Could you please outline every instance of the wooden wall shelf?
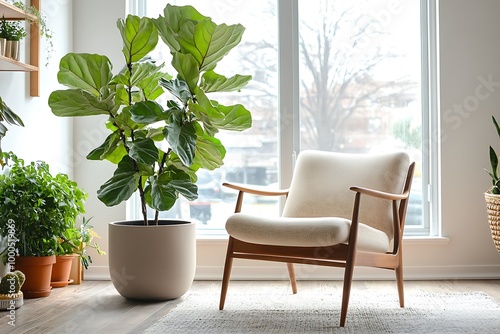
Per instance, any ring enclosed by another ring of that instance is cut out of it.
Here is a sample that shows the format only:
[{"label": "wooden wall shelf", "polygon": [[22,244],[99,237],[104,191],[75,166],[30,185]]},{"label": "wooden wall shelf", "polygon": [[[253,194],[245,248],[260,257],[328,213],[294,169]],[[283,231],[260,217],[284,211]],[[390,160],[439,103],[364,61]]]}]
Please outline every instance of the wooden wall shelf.
[{"label": "wooden wall shelf", "polygon": [[[29,43],[30,47],[30,51],[29,55],[30,63],[23,63],[0,55],[0,71],[9,71],[30,72],[30,96],[40,96],[39,57],[40,35],[39,26],[31,23],[30,28]],[[4,17],[9,20],[26,20],[26,13],[21,9],[3,0],[0,0],[0,18]],[[40,0],[31,0],[31,5],[40,10]],[[30,15],[29,19],[33,21],[37,20],[36,16]]]}]

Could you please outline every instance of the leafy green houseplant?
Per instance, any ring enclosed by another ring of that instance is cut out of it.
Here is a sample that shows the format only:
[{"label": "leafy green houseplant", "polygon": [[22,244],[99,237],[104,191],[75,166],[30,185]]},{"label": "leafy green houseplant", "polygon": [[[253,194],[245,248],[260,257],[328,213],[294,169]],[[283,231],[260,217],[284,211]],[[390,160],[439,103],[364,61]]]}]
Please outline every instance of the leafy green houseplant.
[{"label": "leafy green houseplant", "polygon": [[59,236],[59,242],[55,252],[58,255],[66,255],[77,254],[79,257],[81,262],[85,269],[88,269],[90,263],[92,263],[92,257],[87,253],[88,248],[94,248],[99,255],[103,255],[106,253],[101,250],[97,242],[94,241],[94,238],[99,238],[99,235],[94,231],[93,227],[90,223],[90,219],[83,218],[83,220],[80,226],[73,226],[65,230],[61,236]]},{"label": "leafy green houseplant", "polygon": [[4,264],[8,261],[10,266],[26,274],[26,281],[22,289],[26,298],[47,297],[51,292],[51,284],[52,268],[56,260],[55,254],[58,247],[60,237],[66,230],[74,225],[76,217],[84,211],[84,202],[88,195],[64,174],[60,173],[54,176],[50,172],[48,164],[44,162],[32,162],[27,164],[11,152],[4,152],[3,157],[5,164],[0,175],[0,235],[8,238],[7,245],[0,251]]},{"label": "leafy green houseplant", "polygon": [[[490,159],[491,171],[487,171],[491,178],[492,186],[488,191],[492,194],[500,195],[500,181],[498,167],[499,161],[499,157],[493,147],[489,145],[489,155]],[[496,120],[494,116],[492,116],[492,121],[494,125],[499,138],[500,138],[500,127]]]},{"label": "leafy green houseplant", "polygon": [[[240,91],[252,77],[238,74],[227,77],[216,72],[216,66],[241,40],[245,28],[240,25],[217,24],[190,6],[175,6],[167,5],[162,16],[154,19],[131,15],[117,21],[123,45],[124,64],[116,67],[122,70],[113,75],[110,60],[104,55],[80,53],[70,53],[61,58],[58,81],[70,89],[53,91],[49,97],[49,106],[55,115],[64,117],[106,115],[106,127],[110,132],[102,144],[91,151],[86,158],[93,160],[107,160],[117,165],[115,172],[97,191],[97,196],[106,206],[113,206],[129,199],[134,193],[138,193],[142,218],[139,222],[109,222],[108,253],[110,276],[115,287],[122,296],[132,299],[155,300],[175,299],[185,293],[192,283],[196,266],[196,230],[193,222],[159,220],[159,212],[171,209],[181,195],[191,201],[198,197],[197,172],[201,169],[213,170],[221,166],[226,153],[225,147],[217,137],[220,130],[243,131],[252,125],[251,113],[241,104],[226,106],[208,97],[213,93]],[[171,54],[172,75],[165,73],[163,63],[152,59],[151,54],[160,40],[167,45]],[[156,213],[154,219],[147,216],[148,206]]]},{"label": "leafy green houseplant", "polygon": [[[87,195],[81,188],[65,174],[60,173],[54,176],[50,173],[49,165],[43,162],[32,162],[27,164],[11,152],[3,152],[4,165],[3,172],[0,176],[0,235],[6,236],[14,234],[15,238],[15,248],[18,256],[47,256],[54,255],[58,246],[59,237],[69,228],[74,226],[76,217],[80,214],[85,212],[84,205]],[[1,250],[0,254],[5,255],[6,250]]]},{"label": "leafy green houseplant", "polygon": [[[79,116],[108,115],[106,126],[111,132],[104,142],[88,154],[87,158],[93,160],[108,160],[117,165],[114,175],[98,189],[98,198],[108,206],[114,206],[128,199],[138,190],[144,224],[148,226],[147,205],[156,211],[155,226],[158,222],[158,212],[170,209],[181,195],[190,200],[197,199],[196,171],[201,168],[212,170],[221,166],[226,152],[224,146],[216,136],[219,130],[243,131],[251,126],[251,113],[241,105],[225,106],[208,98],[209,93],[237,91],[246,85],[251,77],[238,74],[228,78],[215,72],[216,65],[226,54],[240,42],[244,29],[241,25],[217,25],[190,6],[180,7],[167,5],[162,16],[156,19],[129,15],[125,20],[119,20],[117,24],[123,41],[123,52],[125,64],[120,72],[113,76],[111,62],[105,55],[69,53],[61,59],[58,81],[71,89],[54,91],[49,98],[49,105],[56,116]],[[159,36],[169,46],[172,56],[172,65],[176,72],[175,78],[162,71],[163,65],[148,57],[149,53],[155,49]],[[170,95],[165,105],[161,105],[155,100],[167,90]]]},{"label": "leafy green houseplant", "polygon": [[0,166],[3,166],[3,162],[2,155],[1,140],[5,137],[8,130],[3,122],[12,125],[24,126],[22,119],[8,107],[0,96]]},{"label": "leafy green houseplant", "polygon": [[[493,147],[489,145],[489,157],[490,159],[491,171],[487,171],[491,179],[492,185],[484,194],[487,206],[487,212],[490,229],[494,243],[498,252],[500,252],[500,183],[498,167],[499,167],[499,157]],[[500,127],[494,116],[492,116],[492,120],[499,138],[500,138]]]},{"label": "leafy green houseplant", "polygon": [[10,21],[5,19],[3,16],[0,22],[0,37],[4,38],[11,41],[19,41],[23,38],[27,36],[27,32],[22,24],[22,22],[16,21]]}]

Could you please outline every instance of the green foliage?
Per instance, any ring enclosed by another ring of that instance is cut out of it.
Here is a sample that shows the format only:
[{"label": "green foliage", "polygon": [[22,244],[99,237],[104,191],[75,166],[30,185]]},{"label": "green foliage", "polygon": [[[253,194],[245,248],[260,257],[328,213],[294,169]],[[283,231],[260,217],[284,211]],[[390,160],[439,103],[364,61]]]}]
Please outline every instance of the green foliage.
[{"label": "green foliage", "polygon": [[8,130],[6,126],[1,122],[5,122],[8,124],[13,125],[24,126],[23,122],[20,117],[11,110],[5,103],[0,96],[0,166],[3,166],[3,160],[1,157],[2,150],[1,147],[1,141],[5,136]]},{"label": "green foliage", "polygon": [[[3,157],[6,164],[3,172],[0,176],[0,235],[16,237],[15,246],[19,256],[45,256],[55,254],[60,236],[69,228],[73,227],[77,216],[85,212],[84,205],[87,195],[81,188],[65,174],[60,173],[54,176],[50,172],[48,164],[41,162],[33,162],[27,164],[11,152],[4,152]],[[0,254],[5,254],[5,250]]]},{"label": "green foliage", "polygon": [[411,118],[407,118],[400,121],[395,124],[393,128],[393,132],[395,137],[405,143],[408,148],[420,149],[422,144],[421,127],[412,128],[411,122]]},{"label": "green foliage", "polygon": [[87,252],[87,248],[94,248],[99,255],[104,255],[105,251],[102,251],[97,243],[92,240],[95,238],[99,238],[98,234],[93,230],[93,226],[89,224],[90,220],[83,217],[83,221],[79,227],[73,226],[65,230],[59,238],[59,243],[56,250],[56,255],[61,255],[76,254],[79,256],[83,266],[86,270],[92,261],[91,257]]},{"label": "green foliage", "polygon": [[25,29],[21,22],[17,21],[9,21],[4,18],[6,17],[2,17],[2,21],[0,23],[0,37],[13,41],[19,41],[25,37],[27,36],[26,30]]},{"label": "green foliage", "polygon": [[15,271],[10,273],[8,273],[3,277],[1,278],[0,283],[0,294],[18,294],[25,280],[25,274],[18,270]]},{"label": "green foliage", "polygon": [[[489,155],[490,159],[491,171],[487,171],[491,178],[492,182],[492,186],[489,191],[490,193],[495,194],[500,194],[500,180],[499,176],[498,169],[499,158],[494,149],[492,146],[489,146]],[[496,130],[499,138],[500,138],[500,127],[496,120],[494,116],[492,116],[492,120]]]},{"label": "green foliage", "polygon": [[[52,30],[48,28],[46,17],[38,9],[31,5],[29,6],[20,1],[14,1],[13,4],[17,7],[24,11],[26,15],[26,21],[31,24],[35,24],[39,27],[40,37],[45,39],[47,43],[47,49],[48,49],[46,61],[46,66],[51,58],[51,53],[54,49],[52,38],[53,34]],[[32,19],[34,16],[36,20]]]},{"label": "green foliage", "polygon": [[[116,205],[128,199],[138,190],[140,196],[144,223],[148,225],[146,205],[157,211],[169,210],[181,195],[191,201],[197,198],[196,171],[201,168],[212,170],[222,166],[226,150],[216,135],[221,130],[242,131],[252,126],[251,113],[241,105],[224,106],[208,98],[208,93],[238,91],[248,83],[251,77],[238,74],[229,78],[214,72],[218,62],[240,42],[244,29],[241,25],[216,24],[190,6],[176,6],[166,5],[164,15],[154,19],[129,15],[125,20],[119,19],[117,24],[122,40],[125,65],[119,73],[113,76],[110,60],[104,55],[77,53],[69,53],[61,59],[58,80],[69,89],[53,91],[49,98],[49,105],[55,115],[64,117],[102,115],[108,115],[106,126],[111,132],[102,144],[90,152],[86,158],[93,160],[108,160],[117,165],[114,175],[99,188],[97,197],[108,206]],[[163,65],[150,58],[150,54],[160,40],[167,44],[172,54],[172,65],[176,71],[174,77],[162,71]],[[167,91],[170,95],[165,105],[161,105],[155,100]]]}]

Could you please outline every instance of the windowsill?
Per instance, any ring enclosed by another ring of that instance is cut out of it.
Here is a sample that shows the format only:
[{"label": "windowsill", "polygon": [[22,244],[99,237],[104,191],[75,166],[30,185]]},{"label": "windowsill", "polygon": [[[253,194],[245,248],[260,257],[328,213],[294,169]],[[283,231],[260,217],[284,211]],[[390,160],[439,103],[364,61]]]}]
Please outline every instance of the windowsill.
[{"label": "windowsill", "polygon": [[[423,236],[408,236],[403,238],[403,242],[406,244],[423,244],[421,243],[430,244],[448,244],[450,239],[447,237],[437,236],[439,237]],[[227,235],[197,235],[197,241],[203,243],[215,243],[229,240]]]}]

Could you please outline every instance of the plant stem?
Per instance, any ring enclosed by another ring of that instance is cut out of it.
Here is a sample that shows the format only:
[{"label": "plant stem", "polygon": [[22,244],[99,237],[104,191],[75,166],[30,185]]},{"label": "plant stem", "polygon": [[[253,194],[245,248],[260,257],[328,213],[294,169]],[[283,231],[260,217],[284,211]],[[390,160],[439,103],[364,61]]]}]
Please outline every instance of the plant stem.
[{"label": "plant stem", "polygon": [[[165,165],[167,157],[168,157],[171,151],[171,149],[170,147],[166,153],[163,153],[162,159],[159,165],[158,176],[162,173],[164,165]],[[159,211],[157,210],[155,210],[155,223],[156,227],[158,225],[159,217]]]}]

